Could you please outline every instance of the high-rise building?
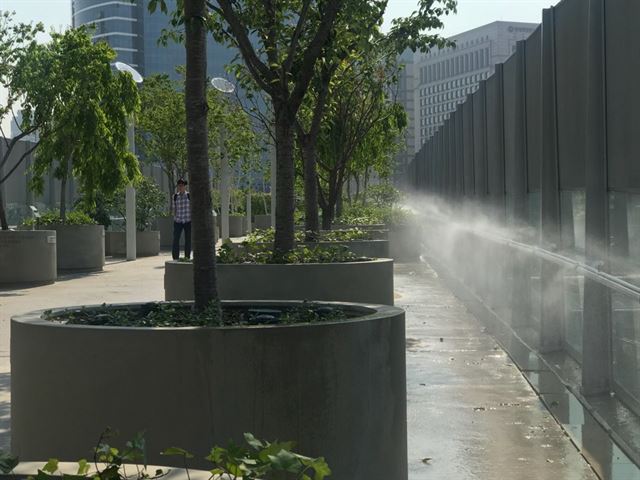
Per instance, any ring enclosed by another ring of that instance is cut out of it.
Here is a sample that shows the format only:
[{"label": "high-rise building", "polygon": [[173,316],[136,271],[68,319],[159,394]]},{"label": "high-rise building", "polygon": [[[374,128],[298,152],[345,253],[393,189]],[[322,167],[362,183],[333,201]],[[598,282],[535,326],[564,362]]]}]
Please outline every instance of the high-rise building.
[{"label": "high-rise building", "polygon": [[396,183],[405,178],[405,168],[413,158],[416,150],[415,145],[416,136],[415,133],[415,116],[414,99],[415,91],[414,58],[415,56],[411,50],[406,50],[398,59],[401,68],[398,74],[398,81],[396,93],[394,100],[405,108],[407,116],[407,126],[404,133],[404,148],[399,151],[395,157],[395,168],[394,175]]},{"label": "high-rise building", "polygon": [[449,38],[456,43],[456,48],[435,49],[426,54],[417,54],[414,60],[415,82],[414,104],[416,121],[415,130],[416,139],[414,144],[415,152],[433,135],[460,103],[464,102],[467,96],[476,90],[480,81],[489,77],[494,71],[495,64],[504,62],[515,50],[517,41],[526,39],[537,28],[538,24],[528,23],[496,21]]},{"label": "high-rise building", "polygon": [[[96,40],[106,41],[118,54],[117,60],[129,64],[146,76],[156,73],[168,74],[173,78],[177,78],[175,67],[186,64],[185,47],[170,40],[166,46],[157,44],[163,29],[170,27],[170,17],[158,10],[152,14],[147,9],[148,0],[137,0],[133,3],[129,0],[72,0],[72,23],[74,27],[85,25],[93,26],[92,36]],[[217,43],[210,37],[207,47],[208,73],[212,76],[225,76],[224,66],[232,61],[235,55],[235,51]],[[169,11],[175,8],[176,0],[167,0]]]}]

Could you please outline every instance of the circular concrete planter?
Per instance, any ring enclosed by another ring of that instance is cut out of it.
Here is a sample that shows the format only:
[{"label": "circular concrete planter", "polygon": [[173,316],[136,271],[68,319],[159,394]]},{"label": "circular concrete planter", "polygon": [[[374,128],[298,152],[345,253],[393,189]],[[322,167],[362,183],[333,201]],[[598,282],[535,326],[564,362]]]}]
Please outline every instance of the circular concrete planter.
[{"label": "circular concrete planter", "polygon": [[[333,472],[332,478],[354,480],[407,480],[405,329],[404,312],[396,307],[342,304],[343,308],[363,315],[346,321],[308,324],[217,328],[136,328],[69,326],[42,320],[40,311],[11,319],[12,408],[11,449],[23,459],[47,458],[55,444],[58,458],[65,460],[82,458],[106,425],[120,428],[122,438],[131,438],[134,433],[145,429],[150,463],[182,462],[180,458],[159,457],[157,453],[168,445],[177,445],[194,452],[193,466],[199,468],[213,444],[226,445],[229,439],[240,442],[244,432],[251,432],[260,438],[296,441],[296,450],[310,456],[325,456]],[[234,302],[264,309],[295,302],[251,302]]]},{"label": "circular concrete planter", "polygon": [[246,222],[246,216],[233,215],[229,215],[229,233],[230,237],[241,237],[247,234]]},{"label": "circular concrete planter", "polygon": [[[339,263],[313,264],[217,264],[218,291],[223,300],[300,300],[341,301],[393,305],[394,301],[393,286],[393,260],[386,258],[368,261]],[[193,301],[193,264],[189,262],[167,261],[165,265],[165,300]]]},{"label": "circular concrete planter", "polygon": [[51,230],[55,230],[57,234],[57,267],[59,271],[102,271],[105,261],[105,240],[104,227],[101,225],[67,225],[59,224],[47,226],[46,229]]},{"label": "circular concrete planter", "polygon": [[255,215],[254,218],[253,228],[256,229],[267,229],[271,227],[271,215],[267,215],[261,214],[259,215]]},{"label": "circular concrete planter", "polygon": [[56,239],[56,232],[52,230],[0,231],[0,285],[41,284],[47,284],[55,282],[57,275]]},{"label": "circular concrete planter", "polygon": [[[138,231],[136,234],[136,253],[137,257],[145,257],[158,255],[160,251],[160,231]],[[105,256],[126,256],[126,232],[111,232],[107,231],[105,234]]]}]

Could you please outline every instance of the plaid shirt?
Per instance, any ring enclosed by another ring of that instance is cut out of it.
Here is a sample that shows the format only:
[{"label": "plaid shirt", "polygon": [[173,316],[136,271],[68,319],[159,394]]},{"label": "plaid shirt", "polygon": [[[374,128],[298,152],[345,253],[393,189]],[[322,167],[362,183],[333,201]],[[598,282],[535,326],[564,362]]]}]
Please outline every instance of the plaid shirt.
[{"label": "plaid shirt", "polygon": [[191,222],[191,216],[189,195],[186,191],[185,193],[178,193],[174,195],[174,221],[178,223],[186,223]]}]

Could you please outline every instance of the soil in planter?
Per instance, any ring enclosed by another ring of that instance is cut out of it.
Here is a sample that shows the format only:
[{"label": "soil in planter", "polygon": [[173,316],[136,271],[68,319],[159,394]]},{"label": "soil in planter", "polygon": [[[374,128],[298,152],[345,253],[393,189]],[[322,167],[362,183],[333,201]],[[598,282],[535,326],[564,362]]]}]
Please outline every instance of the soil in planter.
[{"label": "soil in planter", "polygon": [[308,302],[303,302],[297,306],[289,307],[272,306],[262,307],[231,306],[225,305],[222,309],[222,318],[218,313],[218,309],[214,306],[202,312],[194,313],[191,304],[161,303],[151,303],[129,307],[122,305],[106,305],[45,312],[43,318],[50,321],[73,325],[129,327],[186,327],[201,326],[218,327],[231,326],[311,324],[310,323],[342,321],[359,316],[354,312],[348,312],[338,307]]}]

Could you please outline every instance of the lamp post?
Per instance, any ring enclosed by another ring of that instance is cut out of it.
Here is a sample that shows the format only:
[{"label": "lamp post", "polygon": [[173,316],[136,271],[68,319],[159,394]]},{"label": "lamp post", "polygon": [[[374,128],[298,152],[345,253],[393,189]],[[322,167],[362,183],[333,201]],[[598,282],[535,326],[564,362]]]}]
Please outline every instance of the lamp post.
[{"label": "lamp post", "polygon": [[[231,173],[230,169],[224,148],[224,143],[226,136],[224,125],[221,130],[221,180],[220,185],[221,207],[221,214],[220,218],[221,224],[221,238],[223,241],[229,239],[229,214]],[[216,77],[211,80],[211,85],[220,92],[229,94],[235,92],[235,87],[232,83],[225,79],[220,77]]]},{"label": "lamp post", "polygon": [[[136,246],[136,192],[134,186],[130,184],[126,187],[126,257],[127,261],[136,260],[137,255]],[[143,81],[143,77],[139,72],[129,65],[122,62],[116,62],[114,65],[117,70],[128,73],[132,76],[134,82],[140,85]],[[128,131],[129,149],[135,156],[135,126],[133,116],[129,122]]]}]

